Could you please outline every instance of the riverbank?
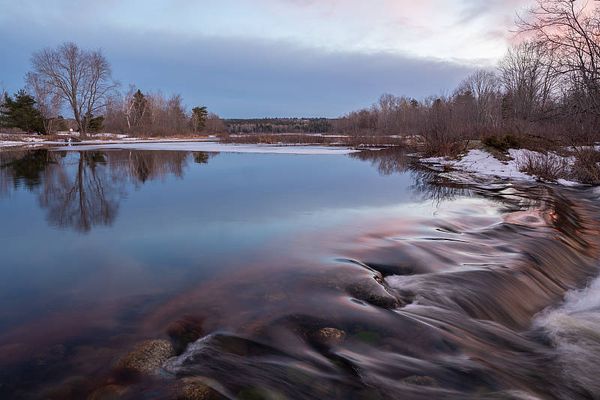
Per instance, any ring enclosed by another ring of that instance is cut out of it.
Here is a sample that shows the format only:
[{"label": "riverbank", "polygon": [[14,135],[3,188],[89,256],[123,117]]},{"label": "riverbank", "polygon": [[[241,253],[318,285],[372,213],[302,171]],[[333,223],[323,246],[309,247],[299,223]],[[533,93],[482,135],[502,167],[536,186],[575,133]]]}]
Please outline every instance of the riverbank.
[{"label": "riverbank", "polygon": [[488,147],[477,141],[471,141],[469,149],[454,157],[423,157],[421,138],[413,136],[367,137],[353,137],[346,135],[324,135],[318,134],[296,135],[270,135],[248,138],[248,135],[233,135],[229,137],[203,136],[164,138],[160,137],[142,138],[111,134],[95,134],[84,140],[71,133],[45,137],[29,135],[14,135],[0,134],[0,149],[65,148],[81,150],[127,149],[134,150],[161,150],[249,153],[310,154],[347,154],[363,151],[376,151],[386,148],[397,148],[403,152],[412,152],[412,156],[424,165],[443,174],[452,180],[480,182],[499,179],[512,181],[556,183],[565,186],[575,186],[583,184],[600,185],[600,146],[571,148],[564,147],[551,150],[539,150],[511,148],[504,151]]},{"label": "riverbank", "polygon": [[45,146],[74,145],[130,143],[157,143],[217,141],[221,143],[233,145],[267,145],[290,146],[322,146],[364,148],[394,147],[398,146],[416,148],[422,145],[423,138],[419,136],[405,136],[393,135],[389,136],[359,135],[321,134],[288,134],[226,135],[219,136],[215,135],[200,135],[169,137],[133,137],[128,135],[104,133],[88,135],[86,139],[81,139],[77,133],[69,133],[65,132],[46,136],[18,134],[0,134],[0,149],[10,147],[20,147],[33,148]]},{"label": "riverbank", "polygon": [[[420,158],[420,162],[443,173],[447,177],[454,180],[469,181],[510,180],[510,181],[554,183],[565,186],[575,186],[587,184],[598,184],[596,174],[600,173],[600,146],[585,148],[566,148],[559,152],[541,152],[524,149],[509,149],[504,153],[499,153],[480,148],[470,150],[454,158],[440,157]],[[586,165],[582,165],[582,157],[588,158]],[[589,177],[585,175],[583,169],[587,169]]]}]

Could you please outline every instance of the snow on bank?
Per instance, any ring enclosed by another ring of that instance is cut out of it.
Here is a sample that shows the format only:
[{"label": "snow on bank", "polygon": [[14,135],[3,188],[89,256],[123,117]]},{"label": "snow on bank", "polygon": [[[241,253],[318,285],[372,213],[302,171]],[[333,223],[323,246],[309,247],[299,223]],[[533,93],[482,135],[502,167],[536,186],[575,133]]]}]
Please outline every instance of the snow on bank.
[{"label": "snow on bank", "polygon": [[[535,181],[536,177],[520,171],[520,165],[529,157],[537,157],[543,154],[532,151],[523,149],[510,149],[508,152],[510,159],[506,161],[499,160],[489,153],[482,150],[471,150],[459,160],[449,160],[442,157],[426,158],[420,160],[424,163],[448,167],[458,172],[467,173],[475,177],[482,178],[488,178],[492,177],[504,179],[524,181]],[[562,179],[558,179],[557,183],[566,186],[575,186],[579,183]],[[567,164],[572,164],[574,160],[570,157],[562,157],[558,155],[550,155],[553,157],[562,158]]]},{"label": "snow on bank", "polygon": [[[132,143],[76,145],[67,147],[67,149],[80,151],[87,150],[107,150],[114,149],[137,150],[151,150],[158,151],[163,150],[182,151],[223,152],[234,153],[251,153],[274,154],[326,155],[335,154],[349,154],[359,151],[345,147],[309,146],[298,146],[294,145],[286,146],[271,145],[249,144],[226,144],[215,142],[169,142],[167,143]],[[64,150],[66,147],[60,147],[55,150]]]}]

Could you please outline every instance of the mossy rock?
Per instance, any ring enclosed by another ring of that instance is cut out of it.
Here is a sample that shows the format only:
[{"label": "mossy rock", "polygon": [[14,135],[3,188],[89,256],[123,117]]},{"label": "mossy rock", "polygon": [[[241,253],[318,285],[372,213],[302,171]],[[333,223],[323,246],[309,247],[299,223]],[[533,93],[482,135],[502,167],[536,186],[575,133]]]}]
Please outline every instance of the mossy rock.
[{"label": "mossy rock", "polygon": [[170,342],[166,340],[149,340],[139,344],[136,348],[118,361],[117,368],[133,371],[143,374],[154,374],[169,358],[174,356],[175,354],[174,348]]}]

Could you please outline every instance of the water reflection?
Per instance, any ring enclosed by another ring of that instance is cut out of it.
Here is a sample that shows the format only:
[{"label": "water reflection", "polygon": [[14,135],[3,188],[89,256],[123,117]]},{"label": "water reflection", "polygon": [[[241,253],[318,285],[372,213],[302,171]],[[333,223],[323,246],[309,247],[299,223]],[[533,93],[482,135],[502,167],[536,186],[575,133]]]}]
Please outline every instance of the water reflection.
[{"label": "water reflection", "polygon": [[468,196],[472,194],[466,185],[452,181],[442,176],[436,171],[429,168],[425,167],[417,161],[415,157],[408,154],[402,149],[393,147],[379,150],[369,151],[364,151],[351,154],[350,157],[369,162],[382,176],[410,172],[413,180],[413,184],[411,190],[416,194],[420,195],[421,200],[431,201],[438,204],[444,201],[449,201],[461,196]]},{"label": "water reflection", "polygon": [[[403,398],[594,398],[600,391],[592,376],[575,379],[560,370],[578,362],[563,347],[558,354],[553,343],[581,345],[576,354],[586,354],[585,365],[594,365],[600,356],[567,335],[598,325],[581,325],[572,308],[536,319],[535,314],[558,303],[567,291],[582,287],[595,272],[600,250],[597,200],[588,193],[542,186],[468,185],[455,183],[434,172],[421,169],[402,153],[391,149],[344,156],[237,155],[158,151],[141,151],[0,153],[2,186],[7,197],[0,202],[3,265],[0,274],[0,398],[183,398],[181,390],[212,391],[212,398],[388,399]],[[547,367],[558,358],[561,368]],[[155,360],[156,352],[170,358]],[[27,243],[36,242],[36,253]]]},{"label": "water reflection", "polygon": [[414,158],[410,157],[402,148],[391,147],[378,150],[368,151],[369,150],[350,154],[350,157],[369,162],[379,171],[379,173],[385,176],[391,175],[395,173],[402,173],[409,169],[414,168]]},{"label": "water reflection", "polygon": [[47,211],[47,221],[53,226],[73,229],[80,232],[89,232],[94,226],[111,226],[118,214],[120,200],[127,196],[128,184],[139,187],[149,181],[165,178],[170,175],[181,178],[190,159],[199,164],[206,164],[214,154],[198,152],[191,153],[174,151],[110,151],[106,152],[90,151],[50,151],[43,149],[31,151],[0,152],[0,193],[7,195],[13,190],[24,187],[38,195],[40,206]]},{"label": "water reflection", "polygon": [[8,194],[10,189],[15,189],[22,185],[31,190],[39,186],[42,180],[42,174],[50,164],[56,163],[58,154],[47,150],[34,150],[32,151],[8,151],[0,152],[0,182],[3,184],[0,187],[0,194]]},{"label": "water reflection", "polygon": [[[101,152],[97,151],[53,151],[41,150],[0,152],[0,195],[6,196],[22,187],[37,194],[40,206],[47,211],[47,221],[53,226],[73,229],[79,232],[88,232],[96,226],[110,226],[118,216],[119,204],[127,195],[132,186],[138,189],[147,182],[165,179],[168,175],[182,179],[190,162],[197,164],[206,164],[219,153],[172,151],[131,151],[121,150]],[[350,157],[368,162],[383,176],[410,172],[414,183],[411,190],[421,195],[422,200],[440,201],[468,194],[468,190],[448,181],[443,182],[436,172],[420,166],[401,149],[392,148],[351,154]]]}]

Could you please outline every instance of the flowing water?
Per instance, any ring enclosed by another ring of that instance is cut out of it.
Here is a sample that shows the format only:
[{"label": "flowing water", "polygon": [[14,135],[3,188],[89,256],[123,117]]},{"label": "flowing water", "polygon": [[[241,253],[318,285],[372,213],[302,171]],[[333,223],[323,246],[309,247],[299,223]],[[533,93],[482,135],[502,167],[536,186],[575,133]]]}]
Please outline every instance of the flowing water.
[{"label": "flowing water", "polygon": [[444,174],[420,169],[397,150],[371,151],[346,155],[241,154],[174,151],[80,150],[0,151],[0,399],[219,398],[242,399],[587,399],[600,397],[599,367],[600,363],[599,197],[598,190],[505,183],[457,183],[444,178]]}]

